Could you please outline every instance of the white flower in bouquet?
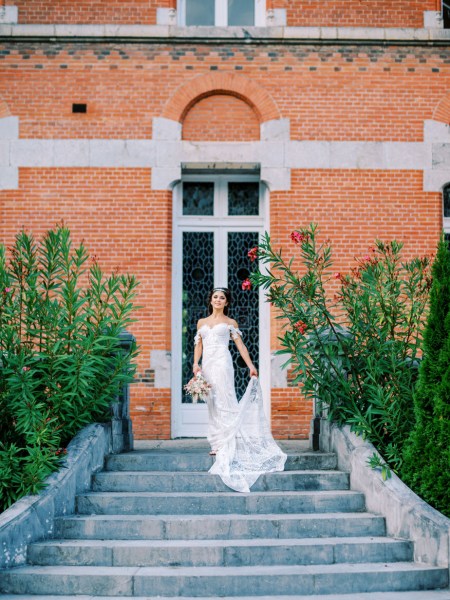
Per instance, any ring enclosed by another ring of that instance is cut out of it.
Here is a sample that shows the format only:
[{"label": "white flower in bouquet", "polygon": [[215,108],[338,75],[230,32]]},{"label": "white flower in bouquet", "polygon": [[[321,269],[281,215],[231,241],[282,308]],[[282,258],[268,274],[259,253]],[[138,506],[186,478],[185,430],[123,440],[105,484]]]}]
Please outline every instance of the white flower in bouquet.
[{"label": "white flower in bouquet", "polygon": [[205,401],[210,391],[212,386],[206,380],[200,372],[195,376],[184,386],[184,389],[188,395],[192,397],[193,403],[198,403],[198,401]]}]

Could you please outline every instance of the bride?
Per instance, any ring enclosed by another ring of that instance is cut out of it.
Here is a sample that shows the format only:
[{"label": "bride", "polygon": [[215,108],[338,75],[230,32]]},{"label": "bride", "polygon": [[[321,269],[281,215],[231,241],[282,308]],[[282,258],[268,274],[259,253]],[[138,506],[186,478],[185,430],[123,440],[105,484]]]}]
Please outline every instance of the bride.
[{"label": "bride", "polygon": [[[217,457],[209,473],[218,474],[227,486],[239,492],[249,492],[250,488],[262,473],[284,470],[286,456],[274,441],[264,413],[262,395],[257,371],[242,340],[242,334],[236,321],[228,317],[228,311],[231,304],[231,293],[227,288],[217,287],[210,292],[208,300],[209,317],[198,320],[195,342],[193,372],[195,376],[201,371],[212,388],[207,400],[208,412],[208,440],[212,449],[211,454]],[[234,381],[234,372],[231,355],[228,349],[230,338],[234,340],[239,352],[249,369],[250,381],[244,394],[239,403],[236,396]],[[202,368],[198,365],[202,356]]]}]

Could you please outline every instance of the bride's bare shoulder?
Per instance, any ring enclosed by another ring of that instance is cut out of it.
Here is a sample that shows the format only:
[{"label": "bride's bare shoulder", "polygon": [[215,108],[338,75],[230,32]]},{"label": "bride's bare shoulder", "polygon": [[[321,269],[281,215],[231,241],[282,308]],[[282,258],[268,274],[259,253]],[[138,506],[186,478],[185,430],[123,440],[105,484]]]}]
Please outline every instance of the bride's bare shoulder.
[{"label": "bride's bare shoulder", "polygon": [[198,320],[197,325],[197,329],[199,329],[206,323],[207,319],[206,318],[202,318]]},{"label": "bride's bare shoulder", "polygon": [[228,325],[230,325],[237,329],[239,328],[238,325],[237,321],[233,319],[229,318],[228,321]]}]

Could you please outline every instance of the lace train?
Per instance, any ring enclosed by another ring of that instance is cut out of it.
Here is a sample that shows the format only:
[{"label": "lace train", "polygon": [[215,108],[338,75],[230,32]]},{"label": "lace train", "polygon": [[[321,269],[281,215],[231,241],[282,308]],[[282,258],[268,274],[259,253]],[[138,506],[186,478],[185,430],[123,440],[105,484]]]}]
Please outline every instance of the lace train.
[{"label": "lace train", "polygon": [[230,488],[239,492],[249,492],[251,487],[261,474],[284,470],[286,456],[277,445],[272,436],[264,413],[262,393],[259,381],[253,376],[239,404],[239,409],[233,421],[223,428],[221,435],[211,438],[212,447],[218,446],[215,462],[209,472],[220,476],[223,482]]}]

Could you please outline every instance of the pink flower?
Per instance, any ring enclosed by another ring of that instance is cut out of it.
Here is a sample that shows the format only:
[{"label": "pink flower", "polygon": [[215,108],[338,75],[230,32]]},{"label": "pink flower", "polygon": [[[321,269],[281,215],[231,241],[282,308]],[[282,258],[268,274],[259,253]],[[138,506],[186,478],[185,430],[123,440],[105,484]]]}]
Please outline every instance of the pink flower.
[{"label": "pink flower", "polygon": [[339,272],[335,272],[337,273],[334,273],[333,277],[336,279],[341,279],[341,274]]},{"label": "pink flower", "polygon": [[248,255],[249,259],[253,262],[257,259],[258,248],[257,246],[248,251]]},{"label": "pink flower", "polygon": [[5,292],[8,293],[12,291],[12,288],[8,287],[6,289],[5,287]]},{"label": "pink flower", "polygon": [[292,241],[297,244],[301,243],[305,240],[305,236],[301,233],[297,231],[293,231],[290,236]]},{"label": "pink flower", "polygon": [[242,283],[242,290],[247,291],[252,289],[252,285],[249,279],[247,277]]},{"label": "pink flower", "polygon": [[307,324],[301,320],[299,320],[299,321],[295,323],[293,327],[297,331],[303,336],[307,329]]},{"label": "pink flower", "polygon": [[22,371],[26,372],[30,370],[30,367],[24,366],[22,369]]},{"label": "pink flower", "polygon": [[366,261],[370,261],[371,259],[369,255],[366,255],[362,258]]}]

